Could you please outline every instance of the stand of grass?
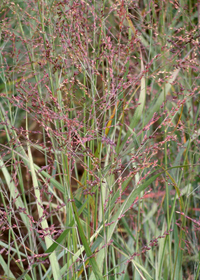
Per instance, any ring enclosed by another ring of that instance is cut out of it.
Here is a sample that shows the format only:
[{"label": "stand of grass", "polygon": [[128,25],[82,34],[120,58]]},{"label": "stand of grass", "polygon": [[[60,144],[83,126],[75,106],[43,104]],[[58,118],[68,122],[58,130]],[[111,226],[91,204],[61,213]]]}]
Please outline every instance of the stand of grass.
[{"label": "stand of grass", "polygon": [[16,1],[4,0],[0,7],[0,62],[0,121],[1,133],[0,148],[1,184],[0,211],[2,219],[0,226],[2,237],[0,275],[5,279],[148,279],[199,279],[199,148],[200,138],[199,115],[199,5],[194,1],[64,1]]}]

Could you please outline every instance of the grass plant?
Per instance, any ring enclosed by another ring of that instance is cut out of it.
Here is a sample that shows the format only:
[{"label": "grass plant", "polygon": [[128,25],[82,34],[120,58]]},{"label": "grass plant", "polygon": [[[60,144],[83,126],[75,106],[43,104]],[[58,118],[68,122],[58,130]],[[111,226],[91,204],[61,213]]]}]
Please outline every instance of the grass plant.
[{"label": "grass plant", "polygon": [[2,0],[0,7],[0,163],[0,233],[0,279],[99,280],[145,280],[181,280],[200,279],[200,194],[200,121],[199,84],[200,38],[200,3],[194,0],[133,1],[125,0],[82,1],[28,0]]}]

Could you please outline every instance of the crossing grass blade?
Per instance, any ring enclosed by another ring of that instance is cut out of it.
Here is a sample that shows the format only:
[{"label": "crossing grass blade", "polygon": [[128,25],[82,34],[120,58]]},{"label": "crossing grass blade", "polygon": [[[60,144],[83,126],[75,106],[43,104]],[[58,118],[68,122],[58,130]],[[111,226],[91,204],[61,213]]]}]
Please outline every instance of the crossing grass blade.
[{"label": "crossing grass blade", "polygon": [[92,270],[95,276],[95,279],[102,280],[103,280],[103,277],[100,271],[94,256],[90,248],[90,247],[87,242],[83,229],[78,213],[74,202],[72,202],[72,204],[74,212],[75,218],[77,225],[77,226],[80,236],[82,242],[85,250],[86,252],[87,258],[89,258],[89,262],[92,267]]}]

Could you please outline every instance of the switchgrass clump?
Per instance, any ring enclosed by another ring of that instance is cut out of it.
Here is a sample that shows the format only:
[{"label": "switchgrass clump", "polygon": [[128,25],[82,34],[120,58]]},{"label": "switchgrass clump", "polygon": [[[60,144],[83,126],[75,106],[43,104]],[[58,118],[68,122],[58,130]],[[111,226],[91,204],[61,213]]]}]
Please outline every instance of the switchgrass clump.
[{"label": "switchgrass clump", "polygon": [[56,1],[17,1],[4,0],[0,8],[0,59],[1,63],[0,88],[0,167],[0,205],[1,223],[0,274],[3,279],[135,279],[199,279],[200,262],[199,245],[199,170],[200,119],[199,90],[199,18],[200,5],[194,1]]}]

